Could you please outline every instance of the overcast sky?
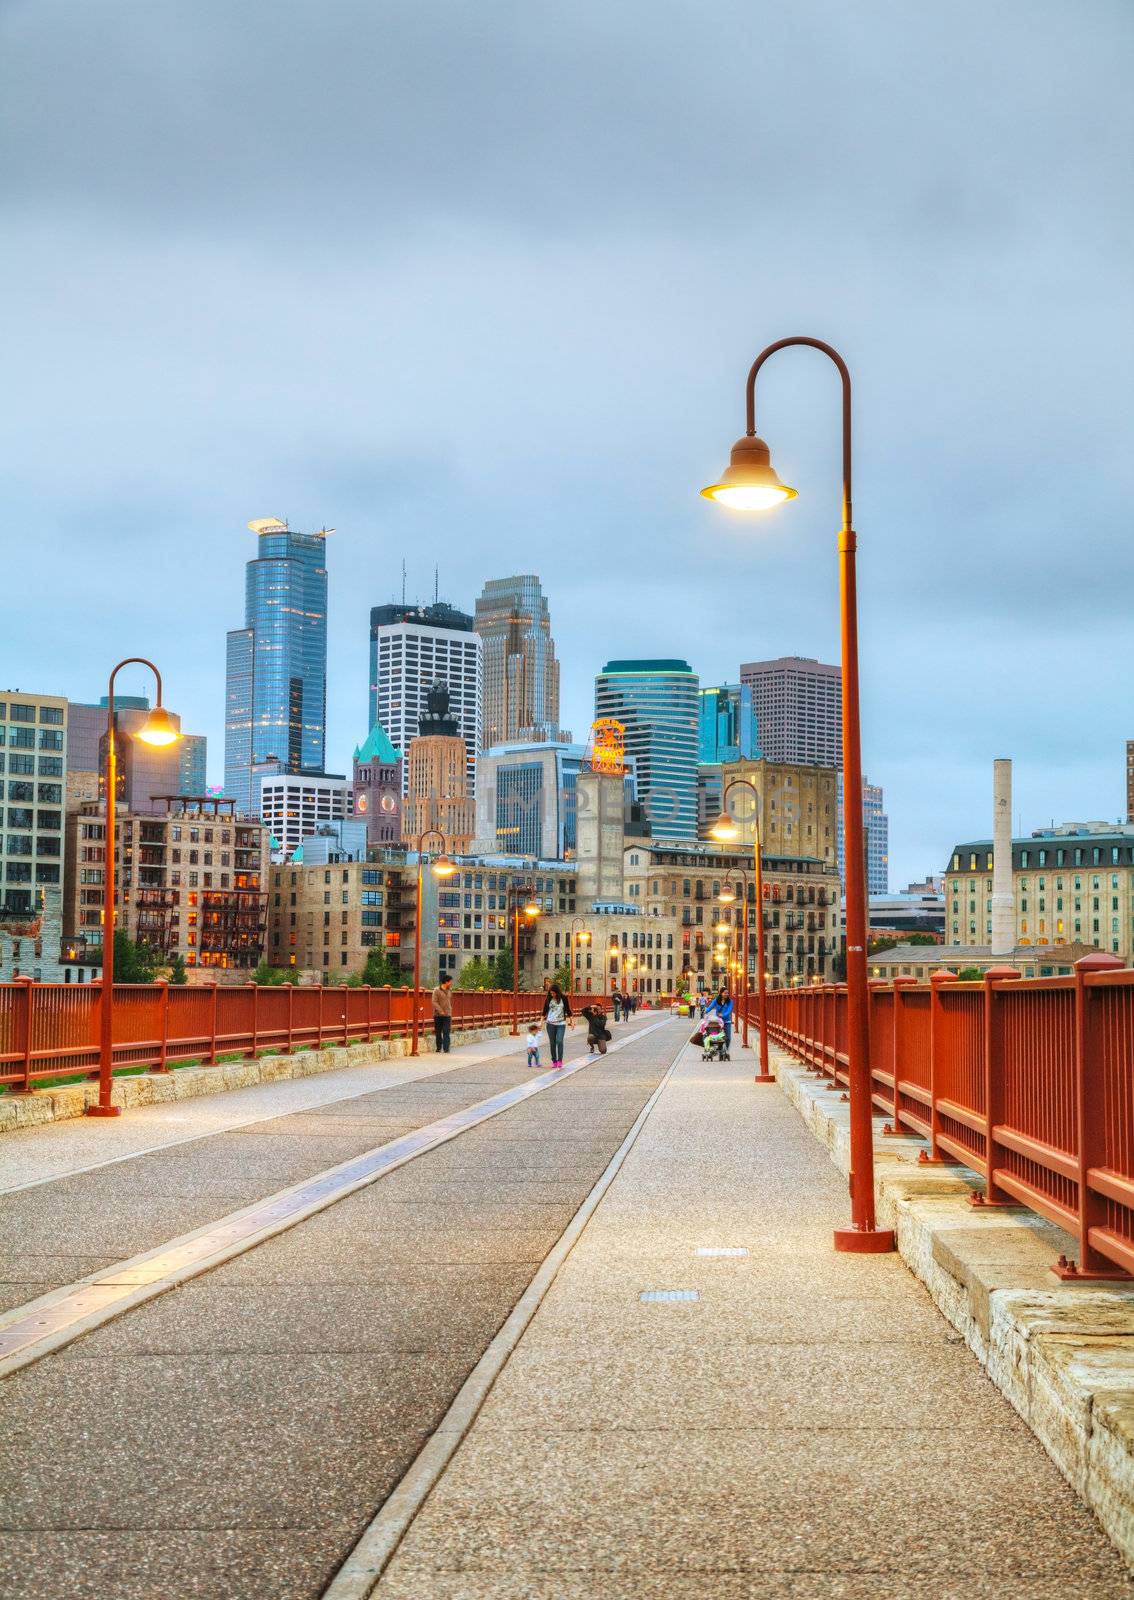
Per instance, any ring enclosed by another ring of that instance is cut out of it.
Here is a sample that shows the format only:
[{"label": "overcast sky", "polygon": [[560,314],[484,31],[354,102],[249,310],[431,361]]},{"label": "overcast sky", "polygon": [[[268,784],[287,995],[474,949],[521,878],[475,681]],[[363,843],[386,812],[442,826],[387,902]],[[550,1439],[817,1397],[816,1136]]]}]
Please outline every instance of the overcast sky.
[{"label": "overcast sky", "polygon": [[0,0],[3,616],[0,683],[96,699],[120,653],[154,654],[187,729],[209,734],[211,781],[222,778],[224,632],[242,623],[248,519],[280,515],[301,529],[332,525],[328,766],[341,771],[366,730],[367,608],[396,595],[404,556],[411,596],[430,598],[436,561],[444,597],[469,608],[485,577],[532,569],[544,579],[563,670],[563,719],[580,735],[592,717],[592,677],[610,655],[686,655],[707,685],[735,677],[740,660],[791,653],[837,660],[838,393],[834,370],[810,351],[781,354],[765,371],[760,428],[799,499],[770,519],[737,519],[697,498],[743,430],[743,375],[759,347],[791,332],[827,338],[846,354],[856,381],[856,518],[860,542],[865,770],[887,793],[893,888],[943,864],[953,840],[989,831],[992,758],[1015,757],[1015,811],[1024,827],[1124,813],[1124,739],[1134,737],[1131,423],[1134,9],[1127,0],[791,0],[302,0]]}]

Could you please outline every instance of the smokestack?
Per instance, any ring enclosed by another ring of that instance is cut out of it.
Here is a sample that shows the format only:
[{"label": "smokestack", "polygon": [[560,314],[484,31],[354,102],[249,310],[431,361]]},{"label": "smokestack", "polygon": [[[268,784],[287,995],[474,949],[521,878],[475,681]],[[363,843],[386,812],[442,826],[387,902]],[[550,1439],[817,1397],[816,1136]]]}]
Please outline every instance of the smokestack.
[{"label": "smokestack", "polygon": [[1011,957],[1015,948],[1015,911],[1012,864],[1011,791],[1011,759],[1002,758],[994,760],[993,873],[991,953],[995,957]]}]

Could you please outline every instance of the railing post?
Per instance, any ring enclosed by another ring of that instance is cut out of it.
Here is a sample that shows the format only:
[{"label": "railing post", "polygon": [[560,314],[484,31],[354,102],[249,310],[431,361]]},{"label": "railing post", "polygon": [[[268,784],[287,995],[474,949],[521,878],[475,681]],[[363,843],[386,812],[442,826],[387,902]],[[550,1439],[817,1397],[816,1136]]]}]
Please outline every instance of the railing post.
[{"label": "railing post", "polygon": [[341,986],[342,999],[343,1047],[347,1047],[350,1041],[349,1028],[350,1021],[349,1016],[349,1004],[350,990],[345,984]]},{"label": "railing post", "polygon": [[21,974],[14,979],[14,983],[22,987],[23,999],[20,1006],[21,1026],[15,1035],[21,1042],[23,1079],[15,1093],[30,1093],[32,1088],[34,1030],[34,998],[35,982],[29,975]]},{"label": "railing post", "polygon": [[286,985],[288,992],[286,1046],[286,1052],[290,1055],[293,1051],[293,1020],[295,983],[290,983]]},{"label": "railing post", "polygon": [[899,1049],[899,1016],[902,1003],[901,990],[917,983],[917,979],[908,974],[895,976],[892,980],[893,996],[892,1002],[891,1055],[892,1087],[892,1121],[883,1126],[883,1134],[888,1136],[909,1137],[901,1127],[899,1083],[900,1070]]},{"label": "railing post", "polygon": [[160,988],[159,1008],[160,1026],[160,1037],[158,1061],[150,1070],[156,1073],[169,1073],[170,1069],[167,1063],[168,1047],[169,983],[167,979],[156,979],[156,983]]},{"label": "railing post", "polygon": [[366,1043],[372,1043],[373,1033],[372,996],[372,986],[368,984],[365,986],[366,994]]},{"label": "railing post", "polygon": [[219,986],[215,979],[211,985],[211,1031],[206,1065],[216,1065],[218,1058],[219,1002]]},{"label": "railing post", "polygon": [[250,1044],[245,1053],[246,1058],[256,1059],[258,1028],[258,986],[251,979],[246,986],[252,988],[252,1011]]},{"label": "railing post", "polygon": [[321,983],[317,986],[318,996],[317,1037],[317,1048],[321,1048],[324,1041],[324,1002],[325,986]]},{"label": "railing post", "polygon": [[1105,1165],[1105,1106],[1102,1091],[1101,1055],[1105,1047],[1098,1023],[1098,996],[1088,983],[1090,975],[1123,967],[1119,958],[1097,951],[1075,962],[1075,1010],[1074,1071],[1075,1077],[1078,1235],[1079,1257],[1078,1264],[1062,1255],[1053,1271],[1062,1279],[1129,1280],[1130,1275],[1115,1265],[1091,1244],[1091,1230],[1106,1223],[1106,1199],[1090,1188],[1090,1171]]},{"label": "railing post", "polygon": [[943,988],[958,981],[955,973],[943,969],[930,974],[930,1061],[931,1131],[929,1152],[922,1150],[919,1154],[920,1164],[958,1164],[954,1158],[942,1155],[939,1145],[940,1118],[938,1104],[943,1076],[943,1063],[945,1047],[944,1013],[942,995]]},{"label": "railing post", "polygon": [[987,969],[984,976],[984,1020],[985,1167],[986,1187],[984,1194],[973,1192],[969,1202],[975,1206],[1003,1207],[1020,1205],[995,1185],[996,1155],[995,1128],[1001,1123],[1003,1112],[1003,1023],[996,997],[996,985],[1000,980],[1020,979],[1019,969],[1002,966]]}]

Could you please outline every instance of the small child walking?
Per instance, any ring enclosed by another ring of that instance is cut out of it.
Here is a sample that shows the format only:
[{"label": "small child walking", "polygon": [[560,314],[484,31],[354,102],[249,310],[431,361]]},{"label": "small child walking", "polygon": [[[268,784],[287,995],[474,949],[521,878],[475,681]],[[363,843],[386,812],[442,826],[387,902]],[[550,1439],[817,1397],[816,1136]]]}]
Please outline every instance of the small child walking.
[{"label": "small child walking", "polygon": [[529,1028],[526,1038],[527,1052],[527,1068],[540,1068],[540,1037],[533,1028]]}]

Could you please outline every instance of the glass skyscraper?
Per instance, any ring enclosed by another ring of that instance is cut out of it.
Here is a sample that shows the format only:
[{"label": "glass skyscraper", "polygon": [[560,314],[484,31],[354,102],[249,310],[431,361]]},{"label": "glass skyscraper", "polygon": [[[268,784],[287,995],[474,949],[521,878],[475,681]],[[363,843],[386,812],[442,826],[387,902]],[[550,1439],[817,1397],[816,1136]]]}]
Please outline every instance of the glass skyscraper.
[{"label": "glass skyscraper", "polygon": [[702,764],[715,765],[759,758],[758,732],[751,687],[746,684],[728,684],[700,690],[700,760]]},{"label": "glass skyscraper", "polygon": [[675,659],[612,660],[596,678],[595,719],[614,718],[625,727],[625,753],[635,758],[638,798],[644,809],[654,838],[696,840],[698,816],[697,777],[699,746],[699,680],[686,661]]},{"label": "glass skyscraper", "polygon": [[257,809],[253,769],[277,761],[282,772],[322,772],[325,760],[327,633],[327,574],[325,562],[325,530],[301,535],[274,518],[248,524],[258,537],[258,555],[246,565],[245,626],[227,634],[226,687],[225,794],[236,801],[238,812]]}]

